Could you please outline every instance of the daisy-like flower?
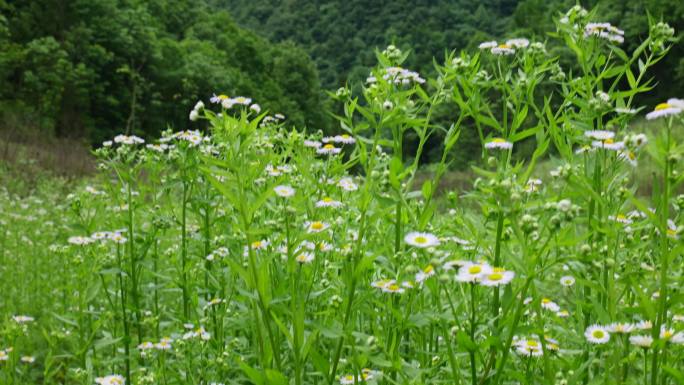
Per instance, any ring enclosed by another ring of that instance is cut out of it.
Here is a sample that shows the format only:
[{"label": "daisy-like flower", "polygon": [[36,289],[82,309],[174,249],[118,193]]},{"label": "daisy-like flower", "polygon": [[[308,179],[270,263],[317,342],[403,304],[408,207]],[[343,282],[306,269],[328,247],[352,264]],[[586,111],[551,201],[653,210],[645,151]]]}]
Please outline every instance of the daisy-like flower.
[{"label": "daisy-like flower", "polygon": [[677,335],[682,333],[676,333],[674,329],[668,328],[663,325],[660,331],[659,338],[666,341],[671,342],[674,337],[677,336],[679,340],[683,337]]},{"label": "daisy-like flower", "polygon": [[678,239],[679,237],[677,234],[677,227],[674,221],[668,218],[667,223],[667,231],[666,229],[667,236],[673,239]]},{"label": "daisy-like flower", "polygon": [[93,239],[89,237],[79,236],[73,236],[68,238],[68,243],[75,245],[85,245],[93,243],[94,241]]},{"label": "daisy-like flower", "polygon": [[510,39],[506,41],[506,45],[508,45],[515,48],[524,48],[528,47],[530,43],[528,39],[522,38],[513,38],[515,39]]},{"label": "daisy-like flower", "polygon": [[316,151],[318,154],[329,155],[339,154],[341,152],[341,148],[337,148],[332,144],[329,143],[324,145]]},{"label": "daisy-like flower", "polygon": [[0,361],[7,361],[9,358],[8,352],[5,350],[0,350]]},{"label": "daisy-like flower", "polygon": [[570,287],[574,285],[575,283],[575,278],[572,276],[564,276],[560,278],[560,284],[565,287]]},{"label": "daisy-like flower", "polygon": [[480,44],[479,44],[478,48],[482,50],[486,49],[490,49],[494,48],[498,46],[498,43],[495,41],[487,41],[489,42],[484,42]]},{"label": "daisy-like flower", "polygon": [[506,43],[507,44],[501,44],[491,49],[491,53],[495,55],[511,55],[515,53],[515,49],[513,46]]},{"label": "daisy-like flower", "polygon": [[569,313],[567,310],[560,310],[556,312],[556,315],[561,318],[565,318],[569,317],[570,314]]},{"label": "daisy-like flower", "polygon": [[127,242],[127,238],[123,236],[120,232],[113,232],[109,234],[108,239],[118,244],[123,244]]},{"label": "daisy-like flower", "polygon": [[468,262],[459,269],[458,273],[455,278],[459,282],[469,282],[467,283],[479,282],[483,278],[488,275],[492,273],[492,267],[485,263],[478,263]]},{"label": "daisy-like flower", "polygon": [[632,166],[635,167],[638,165],[637,158],[636,154],[632,151],[627,150],[623,150],[619,152],[618,153],[618,158],[627,162]]},{"label": "daisy-like flower", "polygon": [[261,250],[267,248],[270,244],[270,242],[266,240],[259,240],[252,242],[250,245],[251,249],[256,250]]},{"label": "daisy-like flower", "polygon": [[35,320],[33,317],[24,315],[14,315],[16,316],[12,316],[12,320],[20,324],[30,323],[34,321]]},{"label": "daisy-like flower", "polygon": [[542,184],[542,180],[533,178],[528,180],[524,188],[524,191],[529,193],[536,192],[540,189],[539,188]]},{"label": "daisy-like flower", "polygon": [[347,134],[342,134],[336,136],[332,138],[332,141],[336,143],[347,144],[354,144],[356,141],[353,137]]},{"label": "daisy-like flower", "polygon": [[606,139],[602,141],[593,141],[591,145],[595,148],[602,148],[607,150],[616,151],[622,150],[624,147],[624,142],[620,141],[616,142],[612,139]]},{"label": "daisy-like flower", "polygon": [[210,99],[210,102],[217,104],[221,104],[223,100],[229,99],[229,97],[227,95],[223,94],[218,95],[214,94],[213,95]]},{"label": "daisy-like flower", "polygon": [[635,324],[636,329],[641,330],[650,330],[652,327],[653,326],[651,321],[645,320],[643,321],[641,321]]},{"label": "daisy-like flower", "polygon": [[310,140],[304,140],[304,145],[305,147],[317,149],[321,147],[322,145],[322,143],[318,141]]},{"label": "daisy-like flower", "polygon": [[610,324],[608,327],[609,332],[613,333],[622,334],[627,334],[632,332],[635,328],[634,324],[630,323],[626,323],[617,322]]},{"label": "daisy-like flower", "polygon": [[622,107],[616,107],[615,110],[615,112],[619,114],[632,115],[636,114],[638,111],[635,109],[626,108]]},{"label": "daisy-like flower", "polygon": [[342,376],[340,378],[340,384],[343,385],[350,385],[355,384],[356,381],[360,382],[363,381],[359,378],[356,378],[356,376],[349,374],[348,375]]},{"label": "daisy-like flower", "polygon": [[238,96],[233,98],[229,99],[231,102],[231,108],[233,104],[234,105],[239,105],[248,106],[251,104],[252,100],[253,99],[242,96]]},{"label": "daisy-like flower", "polygon": [[426,268],[417,273],[415,279],[417,283],[421,283],[431,277],[435,275],[435,271],[433,266],[429,264]]},{"label": "daisy-like flower", "polygon": [[137,346],[137,349],[141,351],[141,354],[146,351],[149,350],[154,349],[155,345],[155,344],[149,341],[147,341],[142,343]]},{"label": "daisy-like flower", "polygon": [[502,138],[493,138],[488,142],[484,145],[486,149],[493,149],[508,150],[512,148],[513,144],[509,142]]},{"label": "daisy-like flower", "polygon": [[678,106],[677,99],[669,99],[667,102],[658,104],[653,111],[646,114],[646,120],[653,120],[657,118],[666,117],[680,114],[684,108],[684,106]]},{"label": "daisy-like flower", "polygon": [[555,303],[555,302],[548,298],[542,298],[541,302],[540,304],[543,309],[551,311],[555,313],[557,313],[560,309],[559,305]]},{"label": "daisy-like flower", "polygon": [[358,185],[349,177],[343,177],[337,184],[337,186],[341,188],[342,190],[347,191],[349,192],[358,190]]},{"label": "daisy-like flower", "polygon": [[653,339],[651,336],[645,335],[634,335],[629,337],[629,340],[631,344],[639,347],[645,348],[649,348],[651,347],[653,343]]},{"label": "daisy-like flower", "polygon": [[524,356],[531,357],[538,357],[543,355],[542,345],[540,341],[536,338],[519,338],[514,342],[514,346],[517,354]]},{"label": "daisy-like flower", "polygon": [[324,198],[316,202],[315,205],[316,207],[321,208],[325,207],[336,208],[343,206],[343,203],[339,201],[333,199],[329,197],[324,197]]},{"label": "daisy-like flower", "polygon": [[371,287],[379,289],[381,289],[388,285],[396,283],[396,281],[395,280],[387,279],[381,279],[383,280],[374,281],[371,283]]},{"label": "daisy-like flower", "polygon": [[172,344],[173,340],[169,337],[164,337],[159,342],[155,344],[155,349],[164,351],[169,350],[172,348]]},{"label": "daisy-like flower", "polygon": [[609,139],[613,139],[615,135],[615,133],[611,131],[603,130],[590,130],[584,132],[584,136],[588,137],[589,138],[597,140],[602,141]]},{"label": "daisy-like flower", "polygon": [[386,293],[395,294],[401,294],[405,292],[405,288],[401,285],[400,285],[395,282],[393,282],[388,284],[381,288],[382,291]]},{"label": "daisy-like flower", "polygon": [[306,264],[310,263],[314,260],[314,256],[312,253],[306,252],[302,252],[295,256],[295,260],[299,263],[302,264]]},{"label": "daisy-like flower", "polygon": [[632,220],[623,214],[618,214],[614,216],[612,215],[611,215],[607,218],[610,220],[626,225],[632,224]]},{"label": "daisy-like flower", "polygon": [[501,268],[493,268],[489,274],[485,274],[480,280],[480,284],[484,286],[496,286],[505,285],[511,282],[514,277],[515,277],[515,273],[511,271],[507,271]]},{"label": "daisy-like flower", "polygon": [[305,225],[309,233],[318,233],[326,230],[329,228],[329,224],[319,221],[313,221],[311,222],[307,222]]},{"label": "daisy-like flower", "polygon": [[35,362],[35,357],[31,356],[23,356],[20,358],[21,362],[29,364]]},{"label": "daisy-like flower", "polygon": [[417,232],[410,232],[404,237],[404,241],[408,244],[415,247],[421,248],[425,248],[437,246],[440,244],[439,238],[434,235],[429,233]]},{"label": "daisy-like flower", "polygon": [[100,385],[125,385],[125,378],[120,375],[115,374],[111,375],[108,375],[104,377],[99,377],[95,379],[95,382]]},{"label": "daisy-like flower", "polygon": [[274,191],[277,195],[281,197],[286,198],[292,197],[295,193],[295,189],[290,186],[284,185],[280,185],[275,187],[274,186]]},{"label": "daisy-like flower", "polygon": [[590,343],[597,344],[603,344],[607,343],[610,339],[610,334],[607,328],[599,325],[591,325],[586,329],[584,334],[586,338]]}]

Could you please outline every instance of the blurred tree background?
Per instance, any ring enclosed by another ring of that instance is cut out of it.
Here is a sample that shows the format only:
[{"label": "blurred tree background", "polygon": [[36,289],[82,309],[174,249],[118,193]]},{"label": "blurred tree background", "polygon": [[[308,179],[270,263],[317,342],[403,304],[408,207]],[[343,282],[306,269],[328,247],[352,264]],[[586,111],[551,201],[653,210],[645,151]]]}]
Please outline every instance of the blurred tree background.
[{"label": "blurred tree background", "polygon": [[[406,65],[428,77],[433,71],[433,57],[440,62],[447,51],[476,47],[481,41],[514,37],[547,40],[546,32],[554,30],[553,19],[573,5],[576,1],[552,0],[225,0],[0,0],[0,128],[17,130],[32,126],[49,136],[85,138],[94,145],[122,131],[150,137],[169,126],[178,129],[192,128],[187,113],[198,99],[206,100],[214,93],[249,96],[269,111],[284,113],[295,126],[335,131],[329,111],[335,108],[323,91],[365,79],[375,62],[374,50],[393,44],[412,53]],[[629,53],[648,32],[647,15],[670,22],[680,36],[684,28],[684,3],[680,0],[646,0],[640,1],[604,0],[579,2],[586,8],[598,7],[599,20],[611,22],[627,32],[623,48]],[[684,95],[684,47],[679,43],[656,69],[657,88],[644,103]],[[566,55],[549,44],[549,50],[556,55]]]}]

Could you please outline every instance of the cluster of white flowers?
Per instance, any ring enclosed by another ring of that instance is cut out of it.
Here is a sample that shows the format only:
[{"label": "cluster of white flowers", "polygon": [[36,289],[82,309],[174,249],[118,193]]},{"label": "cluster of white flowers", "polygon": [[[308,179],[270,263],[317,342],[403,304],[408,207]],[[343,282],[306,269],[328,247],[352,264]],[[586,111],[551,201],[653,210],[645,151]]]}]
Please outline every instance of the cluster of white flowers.
[{"label": "cluster of white flowers", "polygon": [[548,336],[545,336],[543,345],[538,335],[532,335],[532,336],[524,338],[518,336],[514,336],[512,346],[519,355],[527,357],[538,357],[544,355],[544,349],[547,351],[559,351],[560,347],[558,341]]},{"label": "cluster of white flowers", "polygon": [[166,143],[175,140],[179,140],[187,142],[192,146],[196,146],[204,142],[208,142],[211,138],[203,136],[199,130],[186,130],[173,133],[166,133],[159,141],[162,143]]},{"label": "cluster of white flowers", "polygon": [[495,287],[496,286],[505,285],[511,282],[515,276],[515,273],[501,268],[491,266],[485,262],[478,262],[464,261],[455,277],[456,281],[464,283],[476,283],[485,286]]},{"label": "cluster of white flowers", "polygon": [[123,376],[115,374],[111,375],[109,375],[102,377],[97,377],[95,380],[96,383],[100,385],[125,385],[126,380]]},{"label": "cluster of white flowers", "polygon": [[385,293],[394,294],[403,294],[407,289],[411,289],[415,286],[409,281],[404,281],[400,283],[393,279],[380,279],[382,280],[375,281],[371,283],[371,287],[376,288],[380,290]]},{"label": "cluster of white flowers", "polygon": [[[606,326],[596,325],[592,325],[587,328],[584,333],[585,337],[590,343],[597,344],[604,344],[610,341],[610,337],[611,333],[616,334],[628,334],[637,331],[644,331],[652,329],[653,325],[650,321],[642,321],[635,323],[623,323],[617,322]],[[678,344],[684,344],[684,332],[677,332],[673,329],[667,327],[663,325],[659,334],[659,338],[669,343]],[[648,348],[653,344],[653,338],[648,335],[634,335],[629,338],[630,343],[636,346]]]},{"label": "cluster of white flowers", "polygon": [[184,333],[182,337],[181,337],[183,340],[187,340],[195,338],[199,338],[204,341],[210,340],[211,339],[211,335],[207,332],[203,326],[200,326],[200,327],[193,330],[189,330],[188,332]]},{"label": "cluster of white flowers", "polygon": [[217,258],[224,258],[228,256],[229,252],[228,248],[224,247],[219,247],[219,248],[215,250],[209,254],[204,258],[209,261],[213,261]]},{"label": "cluster of white flowers", "polygon": [[[492,54],[497,55],[511,55],[515,53],[517,49],[522,49],[527,48],[530,44],[529,40],[524,38],[513,38],[515,39],[510,39],[505,42],[500,44],[496,41],[489,41],[479,44],[478,48],[482,50],[489,50]],[[540,49],[538,44],[534,49]],[[540,47],[543,48],[543,45]]]},{"label": "cluster of white flowers", "polygon": [[606,22],[601,22],[597,23],[589,23],[585,26],[584,33],[585,37],[595,36],[619,44],[624,42],[624,31]]},{"label": "cluster of white flowers", "polygon": [[[113,142],[119,144],[131,145],[140,144],[144,144],[145,140],[141,138],[134,135],[133,135],[128,136],[126,135],[121,134],[114,137]],[[107,141],[109,142],[104,142],[103,145],[107,147],[112,145],[112,141]]]},{"label": "cluster of white flowers", "polygon": [[[408,85],[414,83],[422,84],[427,81],[421,77],[419,73],[400,67],[388,67],[383,70],[382,78],[387,81],[397,84]],[[367,78],[366,82],[372,84],[377,82],[377,78],[371,75]]]}]

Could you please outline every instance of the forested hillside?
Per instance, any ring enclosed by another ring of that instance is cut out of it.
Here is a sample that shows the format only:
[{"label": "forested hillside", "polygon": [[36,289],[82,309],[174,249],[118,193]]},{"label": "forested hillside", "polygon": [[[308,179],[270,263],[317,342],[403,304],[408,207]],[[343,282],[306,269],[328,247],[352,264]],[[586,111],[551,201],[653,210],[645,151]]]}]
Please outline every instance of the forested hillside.
[{"label": "forested hillside", "polygon": [[[473,48],[483,41],[511,37],[548,39],[547,32],[554,29],[553,20],[576,2],[565,0],[485,0],[481,1],[459,0],[384,0],[374,1],[352,0],[327,0],[319,1],[297,0],[228,0],[229,9],[240,25],[250,28],[274,41],[294,41],[306,50],[316,61],[322,82],[327,88],[337,88],[350,79],[357,80],[366,79],[369,67],[375,62],[374,49],[393,43],[405,50],[411,49],[412,53],[406,65],[421,72],[432,71],[432,57],[443,58],[445,49]],[[625,30],[626,34],[622,49],[631,52],[648,33],[648,12],[656,19],[663,18],[679,33],[684,29],[684,2],[677,0],[653,0],[633,2],[618,0],[580,1],[585,8],[596,8],[599,17]],[[681,44],[675,46],[665,61],[660,64],[656,79],[661,83],[652,97],[657,98],[661,95],[668,95],[684,86],[684,49]],[[215,1],[217,7],[225,2]]]},{"label": "forested hillside", "polygon": [[289,43],[273,44],[253,33],[237,27],[229,13],[211,8],[202,1],[129,0],[121,1],[99,0],[50,0],[0,1],[0,114],[2,125],[9,129],[32,127],[60,136],[86,137],[95,144],[117,133],[127,132],[145,136],[154,135],[170,125],[177,129],[189,128],[188,112],[198,99],[207,99],[213,92],[231,95],[248,95],[267,109],[285,114],[295,124],[319,127],[327,117],[323,112],[321,92],[315,66],[302,50]]}]

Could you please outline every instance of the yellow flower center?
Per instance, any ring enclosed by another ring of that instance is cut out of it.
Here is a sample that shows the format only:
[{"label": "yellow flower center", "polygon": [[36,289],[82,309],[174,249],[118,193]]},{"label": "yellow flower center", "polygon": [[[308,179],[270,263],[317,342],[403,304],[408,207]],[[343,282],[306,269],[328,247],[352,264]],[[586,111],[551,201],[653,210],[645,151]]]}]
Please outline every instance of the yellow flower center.
[{"label": "yellow flower center", "polygon": [[303,254],[301,254],[297,256],[296,259],[299,262],[306,262],[307,258],[307,255]]},{"label": "yellow flower center", "polygon": [[256,241],[252,243],[252,248],[255,249],[261,248],[263,244],[261,241]]},{"label": "yellow flower center", "polygon": [[671,107],[673,106],[668,103],[661,103],[657,105],[654,110],[657,111],[666,109]]},{"label": "yellow flower center", "polygon": [[469,267],[468,272],[471,274],[478,274],[482,271],[482,267],[479,265],[474,265]]},{"label": "yellow flower center", "polygon": [[541,301],[542,304],[548,304],[552,302],[551,300],[547,298],[543,298]]},{"label": "yellow flower center", "polygon": [[493,273],[488,276],[488,279],[492,281],[497,281],[502,280],[503,276],[503,274],[499,273]]},{"label": "yellow flower center", "polygon": [[616,219],[620,221],[620,220],[624,220],[626,219],[625,215],[621,214],[618,214],[616,217]]},{"label": "yellow flower center", "polygon": [[324,228],[324,224],[321,222],[313,222],[310,227],[314,230],[322,230]]},{"label": "yellow flower center", "polygon": [[328,150],[336,148],[334,147],[335,146],[331,144],[327,144],[323,146],[324,149],[328,149]]},{"label": "yellow flower center", "polygon": [[423,244],[428,242],[427,241],[426,237],[421,236],[417,236],[414,240],[415,243]]},{"label": "yellow flower center", "polygon": [[491,142],[496,143],[505,143],[506,141],[505,139],[501,138],[493,138],[491,141]]},{"label": "yellow flower center", "polygon": [[506,44],[501,44],[497,47],[503,49],[510,49],[511,47],[510,45]]},{"label": "yellow flower center", "polygon": [[333,199],[329,197],[326,197],[322,199],[324,202],[328,203],[333,202]]},{"label": "yellow flower center", "polygon": [[540,344],[537,341],[533,340],[527,340],[527,346],[534,348],[535,348]]},{"label": "yellow flower center", "polygon": [[424,273],[429,274],[433,272],[434,271],[434,267],[432,265],[428,265],[424,270]]},{"label": "yellow flower center", "polygon": [[344,139],[348,139],[351,137],[347,134],[344,134],[340,136]]},{"label": "yellow flower center", "polygon": [[600,339],[604,337],[605,335],[605,333],[601,330],[595,330],[592,332],[592,336],[595,338]]},{"label": "yellow flower center", "polygon": [[662,335],[664,339],[670,339],[673,335],[672,331],[666,330],[664,331],[663,331]]},{"label": "yellow flower center", "polygon": [[614,143],[613,139],[609,138],[607,139],[606,139],[602,142],[605,144],[612,144]]},{"label": "yellow flower center", "polygon": [[396,284],[392,284],[387,287],[387,290],[394,292],[399,290],[401,288]]},{"label": "yellow flower center", "polygon": [[220,94],[222,95],[218,95],[217,97],[222,100],[227,99],[230,97],[224,94]]}]

